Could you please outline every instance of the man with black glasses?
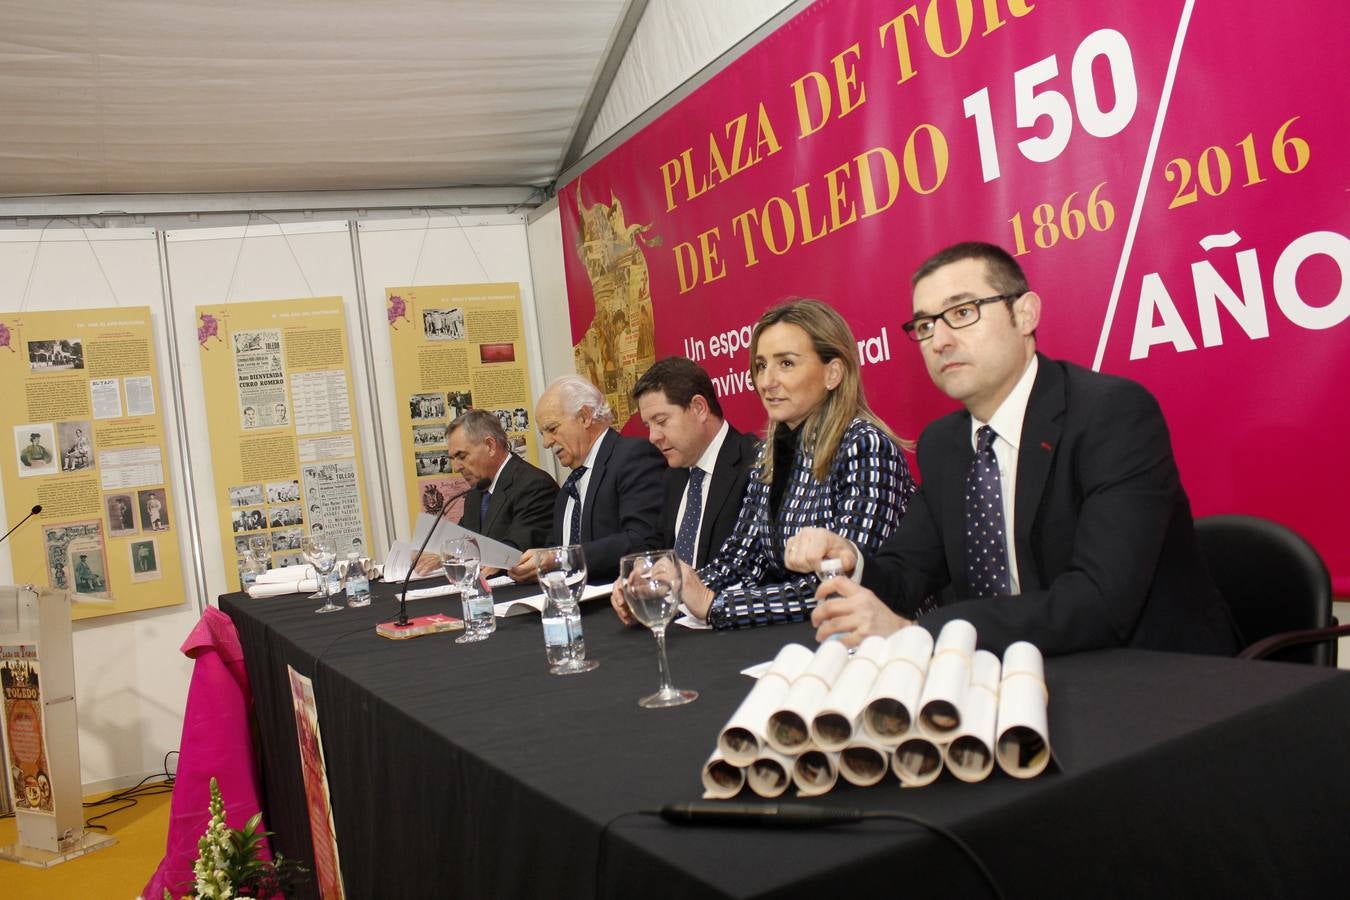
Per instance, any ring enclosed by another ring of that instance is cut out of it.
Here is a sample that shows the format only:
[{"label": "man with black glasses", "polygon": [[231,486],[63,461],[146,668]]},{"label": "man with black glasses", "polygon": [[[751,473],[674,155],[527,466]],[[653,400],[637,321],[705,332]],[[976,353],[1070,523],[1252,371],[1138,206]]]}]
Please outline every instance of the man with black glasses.
[{"label": "man with black glasses", "polygon": [[976,627],[981,645],[998,652],[1015,640],[1028,640],[1050,654],[1118,646],[1231,655],[1237,647],[1233,622],[1200,557],[1188,500],[1181,486],[1165,422],[1155,399],[1139,384],[1050,359],[1035,352],[1041,302],[1012,256],[996,246],[971,242],[950,247],[927,260],[913,276],[913,317],[903,326],[920,351],[936,387],[965,406],[925,428],[917,451],[923,485],[898,528],[876,556],[862,556],[852,544],[824,529],[803,530],[786,543],[785,562],[793,570],[810,572],[823,557],[839,558],[853,578],[834,578],[821,585],[813,618],[821,641],[837,634],[853,645],[869,634],[888,634],[916,620],[935,634],[950,619],[966,619]]}]

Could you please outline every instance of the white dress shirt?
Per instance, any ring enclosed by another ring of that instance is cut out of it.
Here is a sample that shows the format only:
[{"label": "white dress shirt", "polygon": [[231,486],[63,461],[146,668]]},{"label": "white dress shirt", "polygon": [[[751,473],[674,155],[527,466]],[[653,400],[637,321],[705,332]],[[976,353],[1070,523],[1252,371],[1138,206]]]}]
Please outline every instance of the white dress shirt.
[{"label": "white dress shirt", "polygon": [[563,518],[563,545],[568,545],[579,542],[579,536],[572,536],[571,531],[573,505],[581,501],[584,512],[584,502],[589,482],[594,470],[595,461],[602,443],[611,430],[606,428],[593,442],[583,463],[586,468],[585,472],[576,484],[579,499],[574,499],[568,495]]},{"label": "white dress shirt", "polygon": [[[693,467],[702,470],[705,474],[701,484],[700,521],[693,550],[694,559],[698,559],[698,550],[702,537],[701,517],[706,513],[711,480],[718,456],[729,431],[729,424],[724,420],[721,427]],[[678,538],[687,508],[688,490],[683,492],[675,520],[676,526],[675,534]]]},{"label": "white dress shirt", "polygon": [[986,423],[971,416],[971,435],[972,449],[978,449],[977,430],[984,425],[989,425],[996,434],[993,449],[998,464],[1005,530],[1005,550],[1009,566],[1011,594],[1021,593],[1014,537],[1017,467],[1022,429],[1030,394],[1038,368],[1038,358],[1034,355],[1017,383]]}]

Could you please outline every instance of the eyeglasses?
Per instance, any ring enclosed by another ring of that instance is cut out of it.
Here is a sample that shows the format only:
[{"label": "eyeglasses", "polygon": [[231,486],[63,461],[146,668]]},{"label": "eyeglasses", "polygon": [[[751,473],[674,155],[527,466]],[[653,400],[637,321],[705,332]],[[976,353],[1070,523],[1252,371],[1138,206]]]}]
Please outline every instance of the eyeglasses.
[{"label": "eyeglasses", "polygon": [[967,301],[950,307],[935,315],[918,316],[903,324],[902,328],[914,342],[921,342],[932,337],[939,319],[945,322],[951,329],[960,329],[973,325],[981,319],[981,305],[997,302],[1013,301],[1021,297],[1020,293],[999,295]]}]

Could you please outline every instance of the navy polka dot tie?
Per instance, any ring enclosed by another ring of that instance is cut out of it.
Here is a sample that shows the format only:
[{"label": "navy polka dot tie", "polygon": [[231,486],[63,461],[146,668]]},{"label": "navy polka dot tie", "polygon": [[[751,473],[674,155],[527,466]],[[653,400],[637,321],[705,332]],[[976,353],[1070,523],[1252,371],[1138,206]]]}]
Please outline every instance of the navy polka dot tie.
[{"label": "navy polka dot tie", "polygon": [[587,466],[580,466],[572,471],[565,480],[563,490],[566,495],[572,498],[572,509],[570,517],[570,532],[566,540],[574,544],[580,542],[582,503],[578,488],[578,483],[587,470]]},{"label": "navy polka dot tie", "polygon": [[977,448],[966,482],[966,553],[968,576],[972,597],[986,597],[1009,594],[1010,588],[1000,475],[992,443],[998,435],[986,424],[977,430]]},{"label": "navy polka dot tie", "polygon": [[696,466],[690,468],[685,507],[685,512],[678,529],[675,549],[678,557],[690,565],[695,565],[694,557],[701,518],[702,492],[702,484],[705,474],[701,468]]}]

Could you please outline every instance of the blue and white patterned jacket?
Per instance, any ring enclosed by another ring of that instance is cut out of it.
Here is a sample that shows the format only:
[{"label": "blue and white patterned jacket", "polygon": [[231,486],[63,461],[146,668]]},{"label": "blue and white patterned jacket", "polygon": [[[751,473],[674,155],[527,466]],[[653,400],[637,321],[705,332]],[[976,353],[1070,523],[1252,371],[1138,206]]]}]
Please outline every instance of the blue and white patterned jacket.
[{"label": "blue and white patterned jacket", "polygon": [[860,417],[846,429],[825,482],[817,482],[812,473],[813,457],[799,446],[776,523],[770,520],[770,486],[761,480],[762,463],[754,467],[735,528],[715,558],[698,571],[699,577],[716,595],[708,613],[708,621],[716,628],[740,628],[805,619],[815,604],[814,594],[819,582],[816,576],[790,572],[783,567],[784,541],[805,527],[824,527],[852,541],[865,553],[875,552],[897,527],[916,488],[900,448],[883,431]]}]

